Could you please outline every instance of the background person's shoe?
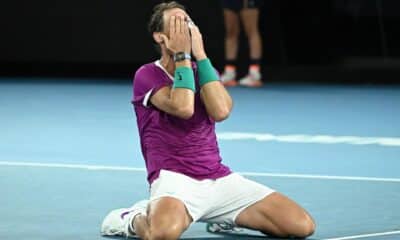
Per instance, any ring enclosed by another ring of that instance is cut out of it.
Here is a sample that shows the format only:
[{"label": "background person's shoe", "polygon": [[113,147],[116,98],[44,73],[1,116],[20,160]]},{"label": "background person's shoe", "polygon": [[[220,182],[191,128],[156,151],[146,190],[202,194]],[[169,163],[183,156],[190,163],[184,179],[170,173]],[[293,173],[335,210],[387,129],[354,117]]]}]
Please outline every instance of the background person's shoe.
[{"label": "background person's shoe", "polygon": [[259,87],[262,87],[263,83],[261,80],[261,73],[257,71],[250,71],[248,75],[238,81],[241,86],[257,88]]},{"label": "background person's shoe", "polygon": [[231,87],[235,86],[237,85],[236,76],[236,72],[231,70],[226,70],[221,76],[221,82],[222,82],[224,86]]}]

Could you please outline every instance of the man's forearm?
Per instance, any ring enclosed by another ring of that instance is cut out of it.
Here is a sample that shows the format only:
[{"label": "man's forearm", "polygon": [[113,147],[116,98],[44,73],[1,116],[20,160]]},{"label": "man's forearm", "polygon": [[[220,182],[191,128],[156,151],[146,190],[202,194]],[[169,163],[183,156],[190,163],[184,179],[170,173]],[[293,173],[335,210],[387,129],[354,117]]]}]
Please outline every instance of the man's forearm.
[{"label": "man's forearm", "polygon": [[173,87],[170,92],[170,102],[171,106],[178,116],[185,118],[189,118],[194,112],[194,95],[195,89],[194,78],[190,60],[183,60],[185,61],[176,62],[175,65],[176,70],[175,71],[175,77]]},{"label": "man's forearm", "polygon": [[206,107],[208,114],[216,121],[222,121],[226,119],[229,115],[231,111],[232,107],[232,100],[229,94],[226,90],[224,86],[218,81],[214,81],[204,85],[201,89],[201,93],[202,99]]},{"label": "man's forearm", "polygon": [[217,121],[221,121],[227,118],[232,108],[232,100],[229,94],[226,90],[224,86],[220,83],[219,78],[211,64],[210,59],[204,59],[198,62],[199,77],[201,89],[201,95],[204,103],[206,107],[208,113],[213,119]]},{"label": "man's forearm", "polygon": [[181,88],[177,88],[175,89],[171,89],[170,94],[169,103],[171,110],[171,114],[180,117],[184,119],[189,119],[194,113],[194,92],[188,89]]}]

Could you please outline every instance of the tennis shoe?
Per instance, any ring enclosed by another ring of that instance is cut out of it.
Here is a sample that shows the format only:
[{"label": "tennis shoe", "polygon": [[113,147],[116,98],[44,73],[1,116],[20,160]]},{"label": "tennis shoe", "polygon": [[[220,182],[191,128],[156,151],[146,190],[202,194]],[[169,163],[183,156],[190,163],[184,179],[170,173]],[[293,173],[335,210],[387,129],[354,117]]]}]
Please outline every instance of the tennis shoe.
[{"label": "tennis shoe", "polygon": [[243,229],[234,226],[234,225],[226,223],[207,223],[206,230],[211,233],[238,233],[243,231]]},{"label": "tennis shoe", "polygon": [[238,81],[241,86],[257,88],[262,86],[263,84],[261,80],[261,73],[258,71],[250,71],[247,76],[246,76]]},{"label": "tennis shoe", "polygon": [[235,86],[237,85],[236,76],[236,71],[232,70],[225,70],[221,76],[221,82],[222,82],[224,86],[231,87]]},{"label": "tennis shoe", "polygon": [[132,228],[131,230],[130,225],[134,218],[135,217],[140,214],[145,214],[147,208],[148,200],[143,200],[138,202],[129,208],[122,208],[111,211],[104,219],[101,226],[101,235],[106,236],[117,236],[132,237],[136,236]]}]

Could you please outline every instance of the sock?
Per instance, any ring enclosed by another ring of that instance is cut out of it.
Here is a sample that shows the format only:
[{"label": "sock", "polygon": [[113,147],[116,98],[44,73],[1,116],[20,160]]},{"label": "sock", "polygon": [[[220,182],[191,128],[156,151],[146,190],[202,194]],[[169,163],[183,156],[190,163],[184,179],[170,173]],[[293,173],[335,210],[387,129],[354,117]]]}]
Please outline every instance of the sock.
[{"label": "sock", "polygon": [[225,66],[224,71],[231,71],[236,72],[236,60],[226,60],[225,63],[226,63]]},{"label": "sock", "polygon": [[260,72],[260,64],[261,60],[259,59],[251,59],[250,62],[249,68],[249,72]]},{"label": "sock", "polygon": [[250,65],[249,68],[249,72],[260,72],[260,65],[257,65],[253,64],[255,65]]}]

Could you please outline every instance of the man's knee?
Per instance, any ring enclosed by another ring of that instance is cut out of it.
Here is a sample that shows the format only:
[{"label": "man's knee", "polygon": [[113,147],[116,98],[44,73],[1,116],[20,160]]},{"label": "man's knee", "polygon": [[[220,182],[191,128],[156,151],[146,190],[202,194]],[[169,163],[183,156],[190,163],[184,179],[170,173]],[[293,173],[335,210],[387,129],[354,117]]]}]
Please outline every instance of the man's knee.
[{"label": "man's knee", "polygon": [[191,220],[183,203],[173,198],[168,197],[164,197],[154,201],[149,205],[148,215],[146,220],[148,225],[146,235],[146,240],[160,240],[158,239],[167,240],[178,239],[181,234],[190,226]]},{"label": "man's knee", "polygon": [[240,32],[239,30],[233,29],[227,29],[226,34],[226,38],[229,40],[237,40],[239,36]]},{"label": "man's knee", "polygon": [[315,222],[307,215],[301,219],[298,219],[296,223],[295,224],[296,227],[290,231],[289,230],[289,235],[296,237],[304,238],[309,236],[313,234],[315,232],[316,226]]},{"label": "man's knee", "polygon": [[176,223],[177,224],[170,224],[162,226],[150,226],[150,228],[148,236],[148,240],[177,240],[184,230],[184,229],[181,225]]},{"label": "man's knee", "polygon": [[234,24],[230,24],[232,25],[226,26],[225,30],[225,34],[226,38],[231,39],[237,39],[239,37],[240,33],[240,27]]},{"label": "man's knee", "polygon": [[182,233],[182,229],[180,227],[176,226],[170,226],[168,227],[151,227],[149,233],[148,240],[177,240]]},{"label": "man's knee", "polygon": [[249,41],[256,39],[260,39],[261,37],[260,32],[258,30],[254,29],[255,30],[248,30],[244,31],[246,32],[246,35]]},{"label": "man's knee", "polygon": [[284,226],[276,227],[278,228],[274,231],[267,230],[261,231],[261,232],[267,235],[271,235],[278,237],[286,238],[290,237],[301,238],[305,238],[312,235],[314,233],[316,226],[314,221],[308,216],[305,217],[296,219],[292,219],[293,222]]}]

